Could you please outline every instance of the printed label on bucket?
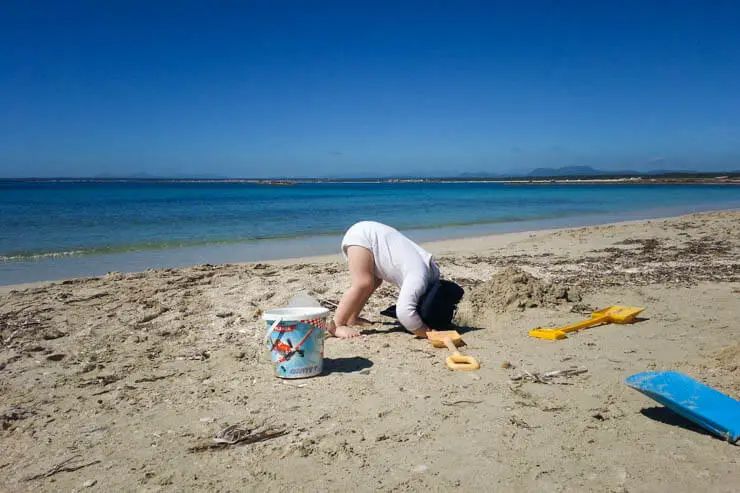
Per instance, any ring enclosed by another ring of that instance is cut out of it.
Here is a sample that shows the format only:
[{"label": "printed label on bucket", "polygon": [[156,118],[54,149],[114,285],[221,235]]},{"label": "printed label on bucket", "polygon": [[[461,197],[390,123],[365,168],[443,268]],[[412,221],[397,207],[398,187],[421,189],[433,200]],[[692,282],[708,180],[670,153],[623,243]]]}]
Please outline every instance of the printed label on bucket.
[{"label": "printed label on bucket", "polygon": [[[308,320],[280,322],[270,334],[268,342],[271,352],[271,359],[275,367],[276,376],[283,378],[303,378],[318,375],[323,371],[323,359],[324,339],[326,327],[324,318],[317,318]],[[272,325],[273,321],[267,320],[268,328]]]}]

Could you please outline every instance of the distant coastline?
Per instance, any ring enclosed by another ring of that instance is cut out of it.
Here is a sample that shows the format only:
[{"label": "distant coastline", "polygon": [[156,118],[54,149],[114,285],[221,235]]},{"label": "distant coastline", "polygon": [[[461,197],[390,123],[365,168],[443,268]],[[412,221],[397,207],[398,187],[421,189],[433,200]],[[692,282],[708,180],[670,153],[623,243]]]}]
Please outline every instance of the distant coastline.
[{"label": "distant coastline", "polygon": [[394,183],[488,183],[511,184],[715,184],[740,184],[740,169],[730,169],[706,171],[665,169],[654,169],[643,171],[631,169],[607,170],[584,166],[565,166],[560,168],[539,167],[526,172],[493,173],[481,170],[460,172],[455,174],[408,173],[351,176],[330,176],[318,177],[287,175],[277,175],[265,177],[233,177],[208,174],[181,174],[173,176],[160,176],[147,173],[136,173],[124,175],[100,174],[84,177],[61,176],[55,177],[33,177],[9,179],[0,178],[1,181],[39,182],[116,183],[238,183],[274,186],[288,186],[300,184],[327,183],[353,184]]},{"label": "distant coastline", "polygon": [[346,184],[356,183],[369,184],[378,183],[382,184],[395,183],[491,183],[525,185],[576,184],[622,184],[645,185],[668,184],[677,185],[686,184],[740,185],[740,173],[698,173],[696,174],[681,174],[636,176],[616,175],[511,177],[408,177],[404,178],[390,177],[364,178],[165,178],[97,178],[93,177],[23,178],[0,178],[0,182],[20,182],[37,183],[41,182],[58,183],[197,183],[250,184],[273,186],[288,186],[300,184],[325,184],[329,183]]}]

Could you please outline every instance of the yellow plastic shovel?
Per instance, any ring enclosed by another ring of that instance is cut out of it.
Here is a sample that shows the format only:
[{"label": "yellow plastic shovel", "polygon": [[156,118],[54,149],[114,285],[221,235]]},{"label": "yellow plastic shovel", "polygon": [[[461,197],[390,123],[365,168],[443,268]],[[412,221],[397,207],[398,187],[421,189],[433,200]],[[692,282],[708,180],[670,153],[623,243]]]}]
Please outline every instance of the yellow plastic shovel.
[{"label": "yellow plastic shovel", "polygon": [[633,322],[635,318],[644,308],[624,306],[611,306],[600,310],[592,312],[592,317],[584,321],[557,328],[538,328],[530,331],[529,335],[536,338],[552,340],[557,340],[566,338],[567,333],[598,325],[612,323],[624,324]]},{"label": "yellow plastic shovel", "polygon": [[442,348],[446,347],[444,339],[449,338],[450,340],[456,347],[464,345],[461,335],[457,331],[453,330],[441,331],[431,330],[427,332],[427,337],[433,346],[437,348]]},{"label": "yellow plastic shovel", "polygon": [[464,344],[460,335],[457,331],[436,331],[432,330],[427,332],[427,337],[434,347],[446,347],[450,350],[452,354],[446,358],[446,364],[449,369],[454,370],[462,370],[467,371],[476,370],[480,368],[478,361],[471,356],[462,355],[456,348]]}]

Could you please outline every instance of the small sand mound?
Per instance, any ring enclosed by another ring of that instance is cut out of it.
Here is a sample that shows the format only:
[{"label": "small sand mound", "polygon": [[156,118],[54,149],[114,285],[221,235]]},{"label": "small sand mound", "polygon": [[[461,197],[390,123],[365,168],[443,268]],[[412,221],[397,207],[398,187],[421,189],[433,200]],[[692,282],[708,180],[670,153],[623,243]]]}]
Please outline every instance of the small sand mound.
[{"label": "small sand mound", "polygon": [[468,298],[474,312],[479,313],[486,311],[493,311],[499,313],[518,310],[522,311],[530,308],[555,306],[571,302],[581,301],[581,296],[576,288],[553,284],[540,280],[518,268],[509,267],[495,275],[488,281],[472,289]]},{"label": "small sand mound", "polygon": [[732,345],[728,346],[716,353],[706,360],[703,367],[710,372],[707,376],[708,382],[718,390],[736,399],[740,399],[740,342]]},{"label": "small sand mound", "polygon": [[714,355],[714,359],[719,367],[730,372],[740,371],[740,344],[736,344],[732,346],[728,346]]}]

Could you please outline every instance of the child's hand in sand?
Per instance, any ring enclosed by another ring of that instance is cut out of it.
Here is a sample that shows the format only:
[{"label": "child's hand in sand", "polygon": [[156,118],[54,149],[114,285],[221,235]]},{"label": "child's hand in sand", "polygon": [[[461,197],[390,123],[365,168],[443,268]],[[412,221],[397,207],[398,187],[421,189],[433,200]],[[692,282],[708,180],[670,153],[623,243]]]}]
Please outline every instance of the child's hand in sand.
[{"label": "child's hand in sand", "polygon": [[412,331],[412,332],[415,337],[421,339],[427,338],[427,332],[431,330],[428,327],[424,326],[414,331]]}]

